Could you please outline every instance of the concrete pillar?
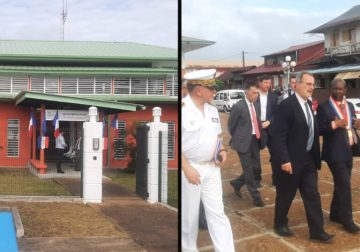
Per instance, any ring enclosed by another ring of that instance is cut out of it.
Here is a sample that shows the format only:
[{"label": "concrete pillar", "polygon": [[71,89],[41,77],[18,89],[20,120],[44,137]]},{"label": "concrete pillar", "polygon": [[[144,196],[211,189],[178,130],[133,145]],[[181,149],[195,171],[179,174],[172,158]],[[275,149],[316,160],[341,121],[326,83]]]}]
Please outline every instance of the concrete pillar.
[{"label": "concrete pillar", "polygon": [[[155,107],[153,110],[153,122],[146,124],[149,126],[148,141],[148,156],[149,160],[148,171],[148,194],[149,192],[148,202],[152,203],[159,202],[167,203],[168,175],[167,177],[168,166],[167,168],[168,160],[168,124],[160,122],[161,112],[161,108]],[[160,130],[162,132],[161,143],[159,143],[159,134]],[[159,188],[161,188],[161,198],[159,198]],[[161,183],[159,183],[159,178],[161,179]]]},{"label": "concrete pillar", "polygon": [[84,122],[83,125],[84,136],[83,143],[83,162],[83,201],[86,203],[102,203],[102,176],[103,164],[102,160],[103,148],[103,144],[102,131],[103,127],[102,122],[97,122],[97,108],[93,107],[89,107],[89,122]]}]

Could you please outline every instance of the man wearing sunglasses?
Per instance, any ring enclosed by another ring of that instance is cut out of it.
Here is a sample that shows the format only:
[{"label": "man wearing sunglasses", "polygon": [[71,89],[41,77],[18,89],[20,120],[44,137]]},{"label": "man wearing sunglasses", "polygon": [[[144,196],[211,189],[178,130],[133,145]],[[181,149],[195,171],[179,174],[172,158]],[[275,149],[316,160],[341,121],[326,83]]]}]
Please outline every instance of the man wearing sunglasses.
[{"label": "man wearing sunglasses", "polygon": [[223,146],[219,136],[222,132],[219,115],[217,109],[209,103],[213,100],[215,92],[215,69],[190,72],[183,77],[187,80],[187,86],[189,93],[186,97],[182,99],[182,120],[181,124],[182,146],[182,204],[181,208],[182,216],[182,251],[197,251],[197,242],[199,218],[199,206],[201,198],[204,206],[209,232],[216,251],[230,252],[234,251],[234,244],[231,226],[228,218],[224,212],[224,206],[222,196],[222,186],[220,170],[220,165],[226,161],[226,151]]}]

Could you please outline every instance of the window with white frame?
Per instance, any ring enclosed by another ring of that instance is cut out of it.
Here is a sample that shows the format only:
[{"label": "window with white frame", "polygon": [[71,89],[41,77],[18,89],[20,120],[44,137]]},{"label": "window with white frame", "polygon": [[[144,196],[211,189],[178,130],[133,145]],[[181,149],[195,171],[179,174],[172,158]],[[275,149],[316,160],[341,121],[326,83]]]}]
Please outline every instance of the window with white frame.
[{"label": "window with white frame", "polygon": [[119,133],[115,134],[114,141],[114,159],[117,160],[122,160],[126,159],[126,121],[118,120],[118,132]]},{"label": "window with white frame", "polygon": [[8,119],[7,128],[7,156],[10,157],[18,157],[19,155],[19,120],[17,119]]}]

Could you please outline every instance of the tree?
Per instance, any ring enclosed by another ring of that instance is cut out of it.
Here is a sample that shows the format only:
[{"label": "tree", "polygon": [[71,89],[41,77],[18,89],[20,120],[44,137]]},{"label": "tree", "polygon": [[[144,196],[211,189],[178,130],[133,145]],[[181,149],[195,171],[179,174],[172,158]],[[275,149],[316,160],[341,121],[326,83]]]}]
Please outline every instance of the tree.
[{"label": "tree", "polygon": [[223,89],[224,87],[224,81],[219,80],[215,80],[215,84],[216,82],[215,87],[215,88],[217,92]]}]

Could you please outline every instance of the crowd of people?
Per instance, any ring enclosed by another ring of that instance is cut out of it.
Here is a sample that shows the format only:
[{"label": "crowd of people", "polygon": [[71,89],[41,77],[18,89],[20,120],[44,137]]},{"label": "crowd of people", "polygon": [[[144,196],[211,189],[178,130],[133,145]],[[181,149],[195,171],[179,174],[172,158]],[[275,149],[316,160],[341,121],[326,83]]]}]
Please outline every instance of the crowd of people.
[{"label": "crowd of people", "polygon": [[[325,232],[324,222],[318,185],[318,172],[321,168],[321,159],[326,162],[333,176],[334,188],[330,211],[330,221],[342,224],[344,230],[350,233],[358,233],[360,229],[352,218],[351,179],[353,151],[360,144],[356,129],[360,127],[360,120],[356,119],[353,105],[346,101],[346,82],[341,79],[334,79],[331,83],[330,97],[318,107],[315,115],[311,98],[315,87],[315,80],[313,74],[306,72],[299,72],[296,77],[292,76],[289,90],[280,96],[271,91],[271,76],[265,75],[260,77],[257,83],[246,83],[246,96],[232,107],[227,124],[231,138],[229,146],[238,153],[243,173],[229,182],[238,198],[242,198],[241,188],[246,185],[255,207],[265,207],[259,189],[262,185],[260,152],[265,146],[269,149],[273,185],[276,189],[274,220],[274,232],[280,236],[293,236],[294,232],[288,227],[288,213],[296,193],[299,190],[304,206],[311,240],[327,243],[331,243],[335,235]],[[215,69],[192,72],[184,75],[188,91],[182,100],[182,199],[182,214],[182,251],[197,251],[197,239],[199,224],[200,203],[202,203],[210,236],[216,251],[234,252],[233,234],[229,220],[224,212],[220,166],[227,160],[227,153],[220,135],[222,131],[218,112],[216,108],[210,105],[215,93]],[[321,154],[319,136],[323,137]]]}]

